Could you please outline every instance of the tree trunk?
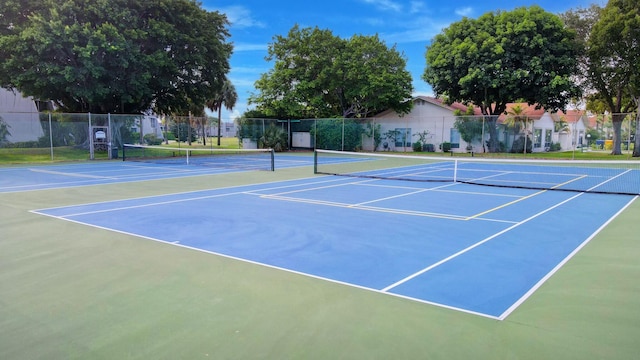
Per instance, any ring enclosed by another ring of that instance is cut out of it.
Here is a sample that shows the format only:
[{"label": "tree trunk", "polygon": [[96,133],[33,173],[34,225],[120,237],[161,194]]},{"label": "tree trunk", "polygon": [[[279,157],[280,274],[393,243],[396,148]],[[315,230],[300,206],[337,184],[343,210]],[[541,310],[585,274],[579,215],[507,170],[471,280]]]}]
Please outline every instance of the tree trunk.
[{"label": "tree trunk", "polygon": [[622,132],[621,134],[622,123],[625,117],[625,114],[617,113],[612,115],[613,135],[613,146],[612,150],[611,155],[622,155],[621,148],[622,138],[621,140]]},{"label": "tree trunk", "polygon": [[489,131],[489,140],[488,149],[490,153],[496,153],[500,151],[497,127],[497,116],[486,116],[485,123]]},{"label": "tree trunk", "polygon": [[206,117],[203,117],[199,123],[199,124],[201,128],[203,142],[203,146],[206,146],[206,129],[205,125]]},{"label": "tree trunk", "polygon": [[637,97],[636,100],[637,107],[638,107],[636,111],[635,128],[634,137],[634,148],[632,156],[635,157],[640,157],[640,97]]},{"label": "tree trunk", "polygon": [[217,138],[217,145],[220,146],[221,144],[221,122],[222,124],[221,117],[221,109],[222,105],[220,105],[220,107],[218,109],[218,119]]}]

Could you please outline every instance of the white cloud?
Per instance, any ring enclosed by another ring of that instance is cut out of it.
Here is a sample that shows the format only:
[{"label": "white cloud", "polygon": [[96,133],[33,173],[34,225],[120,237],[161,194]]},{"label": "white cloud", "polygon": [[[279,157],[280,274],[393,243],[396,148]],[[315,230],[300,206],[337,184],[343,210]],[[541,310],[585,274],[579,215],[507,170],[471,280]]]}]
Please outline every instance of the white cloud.
[{"label": "white cloud", "polygon": [[361,20],[364,23],[370,26],[381,26],[385,24],[385,21],[379,18],[366,18]]},{"label": "white cloud", "polygon": [[381,36],[386,42],[391,44],[395,43],[428,42],[432,40],[434,36],[442,31],[442,29],[446,28],[449,24],[426,17],[419,17],[408,23],[404,24],[406,30],[402,31],[386,33],[382,33]]},{"label": "white cloud", "polygon": [[455,11],[456,14],[463,17],[469,17],[473,14],[474,10],[472,7],[464,7],[462,8],[457,8]]},{"label": "white cloud", "polygon": [[424,8],[425,5],[424,2],[420,1],[411,1],[410,13],[412,13],[412,14],[421,12]]},{"label": "white cloud", "polygon": [[402,5],[396,2],[389,0],[361,0],[368,4],[372,4],[373,5],[381,10],[389,10],[393,11],[398,12],[402,11]]},{"label": "white cloud", "polygon": [[268,44],[264,43],[234,43],[234,52],[255,51],[267,51],[268,47]]},{"label": "white cloud", "polygon": [[249,9],[243,6],[230,6],[228,7],[220,8],[219,11],[225,14],[230,22],[232,27],[241,28],[257,27],[262,28],[266,27],[264,23],[252,17],[251,12]]},{"label": "white cloud", "polygon": [[237,77],[232,73],[234,73],[233,69],[230,74],[229,78],[232,83],[237,89],[240,88],[244,89],[247,88],[252,88],[254,85],[256,80],[254,79],[241,78]]},{"label": "white cloud", "polygon": [[255,67],[250,67],[232,66],[231,70],[233,73],[240,74],[259,74],[267,71],[263,68]]}]

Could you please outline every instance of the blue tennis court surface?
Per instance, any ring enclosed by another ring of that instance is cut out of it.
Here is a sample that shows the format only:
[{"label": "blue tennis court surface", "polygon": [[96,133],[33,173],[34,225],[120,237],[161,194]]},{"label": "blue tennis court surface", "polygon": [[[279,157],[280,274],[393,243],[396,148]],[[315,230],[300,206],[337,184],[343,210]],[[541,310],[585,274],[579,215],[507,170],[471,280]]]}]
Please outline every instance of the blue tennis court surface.
[{"label": "blue tennis court surface", "polygon": [[39,214],[217,254],[374,291],[497,319],[504,319],[534,292],[551,275],[593,237],[601,228],[634,200],[633,196],[535,190],[495,188],[457,183],[422,183],[395,180],[359,179],[331,176],[318,176],[307,179],[166,195],[38,210],[33,211]]},{"label": "blue tennis court surface", "polygon": [[[232,172],[245,171],[247,169],[227,167],[182,165],[177,164],[173,165],[139,162],[105,161],[98,161],[89,163],[31,166],[27,167],[16,167],[0,168],[0,193],[62,188],[116,183],[188,177],[203,175],[223,174]],[[311,165],[312,161],[311,157],[279,155],[276,161],[276,168],[280,169],[289,167],[306,166]]]}]

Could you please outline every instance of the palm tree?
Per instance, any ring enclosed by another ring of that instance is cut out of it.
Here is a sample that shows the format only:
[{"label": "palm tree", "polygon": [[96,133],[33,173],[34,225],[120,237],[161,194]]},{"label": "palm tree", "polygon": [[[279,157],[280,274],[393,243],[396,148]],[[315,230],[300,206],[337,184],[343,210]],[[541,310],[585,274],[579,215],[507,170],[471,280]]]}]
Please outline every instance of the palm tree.
[{"label": "palm tree", "polygon": [[526,153],[527,145],[527,141],[528,125],[529,117],[525,113],[525,108],[521,104],[517,104],[512,106],[507,113],[509,116],[506,118],[504,123],[507,127],[512,129],[514,137],[518,134],[522,132],[524,135],[524,153]]},{"label": "palm tree", "polygon": [[218,93],[211,99],[206,102],[206,106],[212,111],[218,111],[218,124],[217,141],[217,145],[220,146],[221,128],[221,110],[223,106],[228,110],[232,110],[235,105],[238,96],[234,86],[227,78]]}]

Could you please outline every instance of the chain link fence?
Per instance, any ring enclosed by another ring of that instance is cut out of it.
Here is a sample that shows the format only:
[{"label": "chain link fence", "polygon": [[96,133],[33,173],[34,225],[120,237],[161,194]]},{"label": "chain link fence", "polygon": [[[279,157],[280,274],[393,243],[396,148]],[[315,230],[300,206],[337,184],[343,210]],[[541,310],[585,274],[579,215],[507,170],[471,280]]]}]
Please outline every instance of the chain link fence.
[{"label": "chain link fence", "polygon": [[[223,123],[219,130],[222,137],[237,137],[239,146],[245,148],[272,148],[277,151],[322,149],[352,151],[509,153],[525,153],[556,151],[595,150],[610,151],[614,146],[614,118],[619,126],[620,150],[630,153],[633,149],[638,127],[638,117],[636,113],[610,115],[554,114],[546,113],[535,117],[522,114],[507,114],[499,116],[401,116],[391,113],[383,114],[375,118],[363,119],[331,118],[327,119],[271,119],[239,118],[233,123]],[[211,140],[218,136],[218,122],[214,117],[128,115],[122,114],[8,113],[0,113],[0,149],[12,149],[17,152],[47,156],[55,161],[57,155],[74,151],[83,154],[80,158],[101,159],[118,158],[118,149],[125,143],[155,145],[167,143],[211,145]]]},{"label": "chain link fence", "polygon": [[[278,138],[282,138],[283,148],[292,149],[319,149],[349,151],[431,152],[512,153],[527,153],[557,151],[612,150],[614,135],[613,117],[609,115],[557,114],[545,113],[536,117],[519,114],[495,116],[423,116],[419,117],[390,115],[367,119],[350,119],[342,118],[287,120],[244,118],[238,120],[239,131],[238,135],[244,147],[271,147]],[[635,113],[616,115],[620,121],[620,142],[622,151],[632,151],[635,139],[638,119]]]}]

